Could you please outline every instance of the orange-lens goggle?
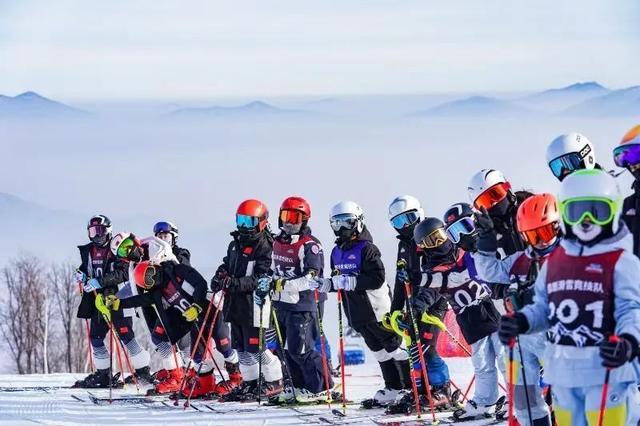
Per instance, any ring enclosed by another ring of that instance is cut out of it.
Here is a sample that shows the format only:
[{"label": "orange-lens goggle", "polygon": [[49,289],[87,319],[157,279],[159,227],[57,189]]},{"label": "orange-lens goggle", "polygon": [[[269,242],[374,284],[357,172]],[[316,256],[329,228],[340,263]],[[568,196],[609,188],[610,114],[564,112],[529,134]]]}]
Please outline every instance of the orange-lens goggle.
[{"label": "orange-lens goggle", "polygon": [[446,231],[442,228],[438,228],[432,232],[420,241],[418,245],[424,249],[433,249],[439,247],[447,241],[447,236]]},{"label": "orange-lens goggle", "polygon": [[554,222],[550,224],[537,228],[530,230],[520,232],[526,242],[534,246],[538,245],[542,243],[547,244],[551,243],[555,237],[557,237],[558,224]]},{"label": "orange-lens goggle", "polygon": [[304,219],[304,215],[300,211],[294,210],[280,210],[280,219],[283,223],[298,224],[302,223]]},{"label": "orange-lens goggle", "polygon": [[505,199],[511,188],[510,184],[507,182],[503,182],[494,185],[490,187],[477,197],[474,202],[474,206],[479,210],[484,207],[487,210],[494,206],[504,199]]}]

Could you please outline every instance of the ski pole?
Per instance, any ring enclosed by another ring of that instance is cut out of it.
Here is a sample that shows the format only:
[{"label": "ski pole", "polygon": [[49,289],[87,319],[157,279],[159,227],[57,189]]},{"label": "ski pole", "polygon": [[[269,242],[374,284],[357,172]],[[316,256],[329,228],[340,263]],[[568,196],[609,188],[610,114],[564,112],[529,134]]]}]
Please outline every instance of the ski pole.
[{"label": "ski pole", "polygon": [[284,348],[284,341],[280,329],[277,315],[275,307],[272,304],[271,311],[278,341],[278,345],[280,349],[280,352],[285,369],[288,379],[290,385],[294,395],[294,400],[298,400],[297,399],[294,383],[293,385],[293,380]]},{"label": "ski pole", "polygon": [[514,402],[513,398],[514,394],[514,353],[515,339],[511,339],[508,344],[509,352],[509,381],[508,404],[508,422],[509,426],[515,426],[516,424],[514,413]]},{"label": "ski pole", "polygon": [[[606,368],[605,377],[603,386],[600,406],[599,410],[598,421],[598,426],[602,426],[603,424],[605,412],[608,393],[609,384],[611,368]],[[611,335],[608,340],[612,343],[619,343],[619,338],[615,335]]]},{"label": "ski pole", "polygon": [[[407,280],[404,282],[404,286],[407,308],[412,325],[416,343],[419,354],[419,361],[421,366],[422,374],[424,377],[426,394],[428,399],[433,422],[436,422],[435,410],[431,391],[429,378],[421,342],[419,330],[412,306],[413,306],[413,300],[411,282]],[[397,262],[397,268],[401,270],[406,269],[407,262],[402,259]]]},{"label": "ski pole", "polygon": [[258,346],[259,358],[259,362],[258,393],[258,405],[261,405],[262,384],[262,374],[263,354],[264,346],[263,339],[264,335],[263,328],[263,306],[265,302],[265,299],[262,299],[259,308],[259,341]]},{"label": "ski pole", "polygon": [[[344,330],[343,325],[342,302],[342,290],[338,288],[337,293],[338,316],[339,338],[339,345],[341,360],[340,364],[341,374],[342,398],[342,408],[343,414],[346,414],[346,397],[345,374],[345,365],[344,342]],[[336,269],[332,275],[339,275],[340,271]]]},{"label": "ski pole", "polygon": [[526,375],[523,357],[522,352],[522,348],[521,348],[519,336],[517,336],[516,339],[519,355],[520,356],[521,372],[522,375],[524,388],[528,414],[529,418],[529,422],[530,426],[533,426],[533,422],[532,415],[530,400],[528,391]]},{"label": "ski pole", "polygon": [[110,332],[109,335],[110,335],[109,346],[109,400],[109,404],[113,403],[112,402],[112,392],[113,382],[112,384],[113,376],[113,333]]},{"label": "ski pole", "polygon": [[315,288],[314,295],[316,306],[316,312],[318,319],[318,325],[320,338],[321,350],[321,355],[323,363],[323,370],[325,386],[327,394],[327,404],[329,409],[331,409],[332,395],[331,395],[329,378],[328,363],[325,346],[325,338],[323,326],[323,321],[322,316],[320,312],[319,301],[319,290]]},{"label": "ski pole", "polygon": [[[412,339],[409,329],[403,329],[398,325],[401,320],[400,316],[404,314],[403,312],[398,310],[391,315],[390,324],[394,332],[400,336],[407,347],[407,352],[409,356],[409,371],[414,399],[415,407],[418,419],[421,419],[420,394],[419,396],[417,385],[417,378],[414,372],[416,361],[415,351],[419,351],[417,344],[417,340]],[[436,421],[434,417],[434,424]]]}]

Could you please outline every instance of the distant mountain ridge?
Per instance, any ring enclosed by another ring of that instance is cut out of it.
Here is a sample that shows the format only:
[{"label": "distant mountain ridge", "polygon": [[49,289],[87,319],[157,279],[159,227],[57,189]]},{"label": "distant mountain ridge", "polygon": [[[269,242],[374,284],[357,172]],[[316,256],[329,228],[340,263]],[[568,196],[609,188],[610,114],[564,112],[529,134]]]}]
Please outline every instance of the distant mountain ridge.
[{"label": "distant mountain ridge", "polygon": [[4,95],[0,95],[0,118],[7,116],[14,118],[20,117],[25,118],[61,117],[84,116],[88,114],[87,112],[50,99],[32,91],[28,91],[13,97]]},{"label": "distant mountain ridge", "polygon": [[412,116],[449,116],[453,117],[462,116],[516,116],[529,112],[524,108],[519,106],[511,102],[490,97],[482,96],[473,96],[471,97],[444,103],[429,109],[412,114]]},{"label": "distant mountain ridge", "polygon": [[640,86],[634,86],[628,88],[609,92],[608,94],[590,99],[568,108],[562,113],[566,115],[599,116],[607,117],[616,116],[640,116]]},{"label": "distant mountain ridge", "polygon": [[204,107],[182,108],[170,113],[170,115],[182,117],[193,116],[263,116],[289,114],[296,114],[306,112],[301,110],[283,109],[272,105],[262,101],[254,101],[249,103],[237,106],[214,106]]}]

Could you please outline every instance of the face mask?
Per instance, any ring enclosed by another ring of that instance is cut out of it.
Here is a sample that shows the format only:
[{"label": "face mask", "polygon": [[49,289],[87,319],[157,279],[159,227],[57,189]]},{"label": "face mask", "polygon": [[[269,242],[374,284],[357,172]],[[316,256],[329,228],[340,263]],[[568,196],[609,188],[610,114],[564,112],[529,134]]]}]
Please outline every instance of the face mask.
[{"label": "face mask", "polygon": [[586,223],[582,222],[584,223],[576,224],[571,226],[571,230],[578,240],[585,242],[590,242],[597,238],[602,232],[603,228],[599,225],[591,223]]},{"label": "face mask", "polygon": [[336,231],[334,231],[334,233],[340,240],[344,241],[348,241],[352,239],[353,235],[357,232],[353,229],[351,229],[341,228],[340,230]]},{"label": "face mask", "polygon": [[396,229],[396,230],[401,237],[406,238],[412,238],[413,236],[413,234],[414,226],[409,226],[400,229]]},{"label": "face mask", "polygon": [[300,233],[302,227],[301,223],[296,224],[290,223],[283,223],[281,227],[280,227],[283,232],[288,235],[295,235]]},{"label": "face mask", "polygon": [[490,208],[488,212],[493,219],[497,217],[501,218],[506,216],[508,212],[512,205],[512,203],[509,195],[508,195],[497,204]]}]

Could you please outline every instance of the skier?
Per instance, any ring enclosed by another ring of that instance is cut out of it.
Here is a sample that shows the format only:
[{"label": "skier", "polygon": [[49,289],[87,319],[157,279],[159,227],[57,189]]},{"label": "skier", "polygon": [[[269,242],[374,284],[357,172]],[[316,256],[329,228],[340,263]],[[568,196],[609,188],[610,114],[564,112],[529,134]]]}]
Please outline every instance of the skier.
[{"label": "skier", "polygon": [[453,415],[456,420],[468,420],[491,414],[491,410],[498,411],[504,400],[499,398],[498,383],[498,369],[505,375],[503,358],[504,350],[497,337],[498,323],[500,316],[493,303],[490,291],[476,276],[473,257],[448,239],[443,222],[436,218],[431,217],[425,219],[417,225],[414,231],[414,240],[424,253],[425,259],[423,269],[427,279],[415,298],[420,299],[431,296],[426,292],[430,289],[436,289],[446,297],[456,316],[456,320],[466,341],[471,345],[472,361],[476,378],[476,386],[473,398],[467,401],[464,408],[455,411]]},{"label": "skier", "polygon": [[[76,382],[73,386],[95,388],[108,387],[110,382],[118,383],[117,376],[114,381],[109,375],[110,355],[104,343],[104,339],[110,329],[109,324],[102,315],[95,307],[96,294],[112,295],[127,284],[128,276],[127,265],[119,261],[110,251],[110,243],[112,235],[112,228],[110,219],[103,215],[95,215],[88,221],[87,230],[90,241],[87,245],[78,246],[81,258],[81,264],[76,273],[76,279],[83,287],[83,292],[77,315],[80,318],[90,319],[90,336],[94,362],[97,370],[85,378]],[[135,336],[133,328],[132,312],[120,312],[112,317],[112,323],[114,328],[119,334],[113,338],[119,338],[130,354],[130,360],[138,380],[149,383],[153,381],[149,369],[150,354],[140,346]]]},{"label": "skier", "polygon": [[[520,334],[547,331],[549,341],[544,356],[544,380],[552,385],[555,416],[559,426],[596,424],[603,414],[603,425],[617,425],[630,424],[630,413],[634,408],[631,398],[638,379],[630,362],[638,353],[638,340],[640,336],[640,288],[637,284],[637,278],[640,274],[640,262],[631,252],[631,235],[624,223],[619,221],[621,196],[614,178],[602,170],[579,170],[563,179],[559,196],[563,229],[565,237],[547,259],[536,279],[534,302],[511,316],[503,316],[500,327],[500,338],[506,344]],[[603,391],[606,404],[604,411],[600,412]]]},{"label": "skier", "polygon": [[237,230],[231,233],[233,239],[227,248],[227,253],[212,280],[211,285],[213,292],[225,291],[223,315],[225,322],[230,322],[233,348],[239,353],[239,369],[244,380],[242,384],[224,397],[225,400],[243,400],[258,398],[259,372],[261,367],[264,378],[260,397],[268,398],[279,394],[283,391],[282,377],[282,369],[279,359],[269,350],[264,350],[260,353],[260,347],[264,348],[264,342],[259,342],[261,333],[259,327],[269,329],[270,305],[268,282],[266,291],[257,287],[260,278],[267,276],[271,266],[273,238],[268,227],[268,207],[259,200],[247,199],[240,204],[236,212],[236,222]]},{"label": "skier", "polygon": [[[421,261],[422,253],[413,240],[413,232],[415,227],[424,217],[424,211],[419,202],[414,196],[404,195],[395,198],[389,205],[389,220],[397,233],[398,245],[397,263],[406,265],[397,269],[392,301],[390,312],[404,310],[406,303],[405,282],[411,282],[412,295],[418,292],[422,280]],[[427,370],[434,406],[440,407],[449,405],[451,401],[451,395],[448,366],[436,351],[436,343],[441,329],[433,325],[420,322],[419,329]],[[448,308],[448,304],[445,298],[435,289],[429,289],[424,292],[430,294],[428,300],[423,299],[414,299],[414,304],[411,308],[416,311],[415,318],[421,318],[424,312],[437,317],[442,320]],[[409,399],[413,397],[413,393],[407,392]],[[411,405],[412,401],[405,401],[407,406]]]},{"label": "skier", "polygon": [[[311,208],[305,199],[296,196],[287,198],[282,202],[279,213],[279,227],[281,231],[274,239],[271,271],[272,275],[272,299],[277,316],[281,332],[286,343],[285,360],[289,368],[294,389],[287,387],[279,397],[282,402],[322,400],[327,398],[325,386],[324,368],[322,355],[314,349],[315,343],[317,312],[314,291],[318,285],[314,278],[322,275],[324,260],[323,248],[319,240],[313,236],[308,223],[311,216]],[[330,386],[333,387],[331,376],[329,379]]]},{"label": "skier", "polygon": [[371,405],[385,406],[393,402],[403,389],[411,389],[408,355],[401,347],[401,338],[393,332],[384,328],[381,323],[384,314],[388,313],[391,305],[390,289],[385,279],[385,272],[379,249],[374,245],[372,237],[365,224],[363,209],[353,201],[343,201],[332,207],[330,215],[330,225],[337,238],[331,254],[330,262],[333,273],[330,279],[321,280],[321,290],[326,292],[330,289],[342,291],[344,311],[350,327],[360,334],[380,365],[385,387],[377,391],[371,401]]},{"label": "skier", "polygon": [[[123,309],[142,307],[151,309],[155,315],[154,325],[150,329],[152,341],[161,360],[162,373],[156,375],[157,382],[150,394],[165,394],[179,391],[183,380],[183,360],[172,347],[172,343],[193,331],[193,325],[206,305],[207,282],[195,269],[187,265],[179,263],[170,246],[166,241],[154,237],[144,240],[148,248],[148,260],[142,260],[135,265],[132,276],[136,286],[140,289],[140,294],[121,299],[113,295],[107,296],[104,307],[114,314]],[[202,377],[209,377],[209,381],[213,380],[213,366],[203,362],[198,371]],[[200,350],[196,358],[200,362],[204,357],[204,351]],[[122,249],[119,254],[125,254]]]},{"label": "skier", "polygon": [[191,255],[188,249],[178,246],[177,243],[179,232],[177,226],[171,222],[165,221],[160,221],[155,224],[153,228],[153,234],[157,237],[165,241],[171,245],[173,253],[180,263],[190,266],[190,259]]},{"label": "skier", "polygon": [[[501,260],[496,257],[497,242],[494,240],[494,250],[490,251],[486,247],[475,256],[476,265],[480,276],[487,281],[511,285],[505,299],[506,311],[511,313],[533,302],[533,285],[538,275],[539,268],[558,245],[561,237],[560,224],[560,213],[556,198],[550,194],[545,193],[534,195],[523,202],[517,210],[517,227],[528,246],[526,250],[515,253]],[[515,386],[514,401],[517,418],[522,425],[546,426],[551,424],[549,408],[543,398],[539,388],[543,354],[546,347],[546,336],[542,333],[535,333],[525,336],[521,336],[515,349],[516,359],[520,364],[520,371],[524,374],[518,374]]]},{"label": "skier", "polygon": [[622,210],[622,217],[633,236],[633,246],[634,254],[640,257],[640,221],[638,218],[640,210],[640,171],[640,124],[627,132],[622,139],[619,145],[613,151],[614,162],[619,167],[625,168],[631,173],[634,178],[632,186],[633,193],[624,199]]},{"label": "skier", "polygon": [[582,169],[602,169],[596,162],[595,154],[593,145],[585,136],[575,133],[564,134],[559,136],[552,141],[547,148],[546,155],[547,164],[556,178],[560,181],[573,172]]}]

